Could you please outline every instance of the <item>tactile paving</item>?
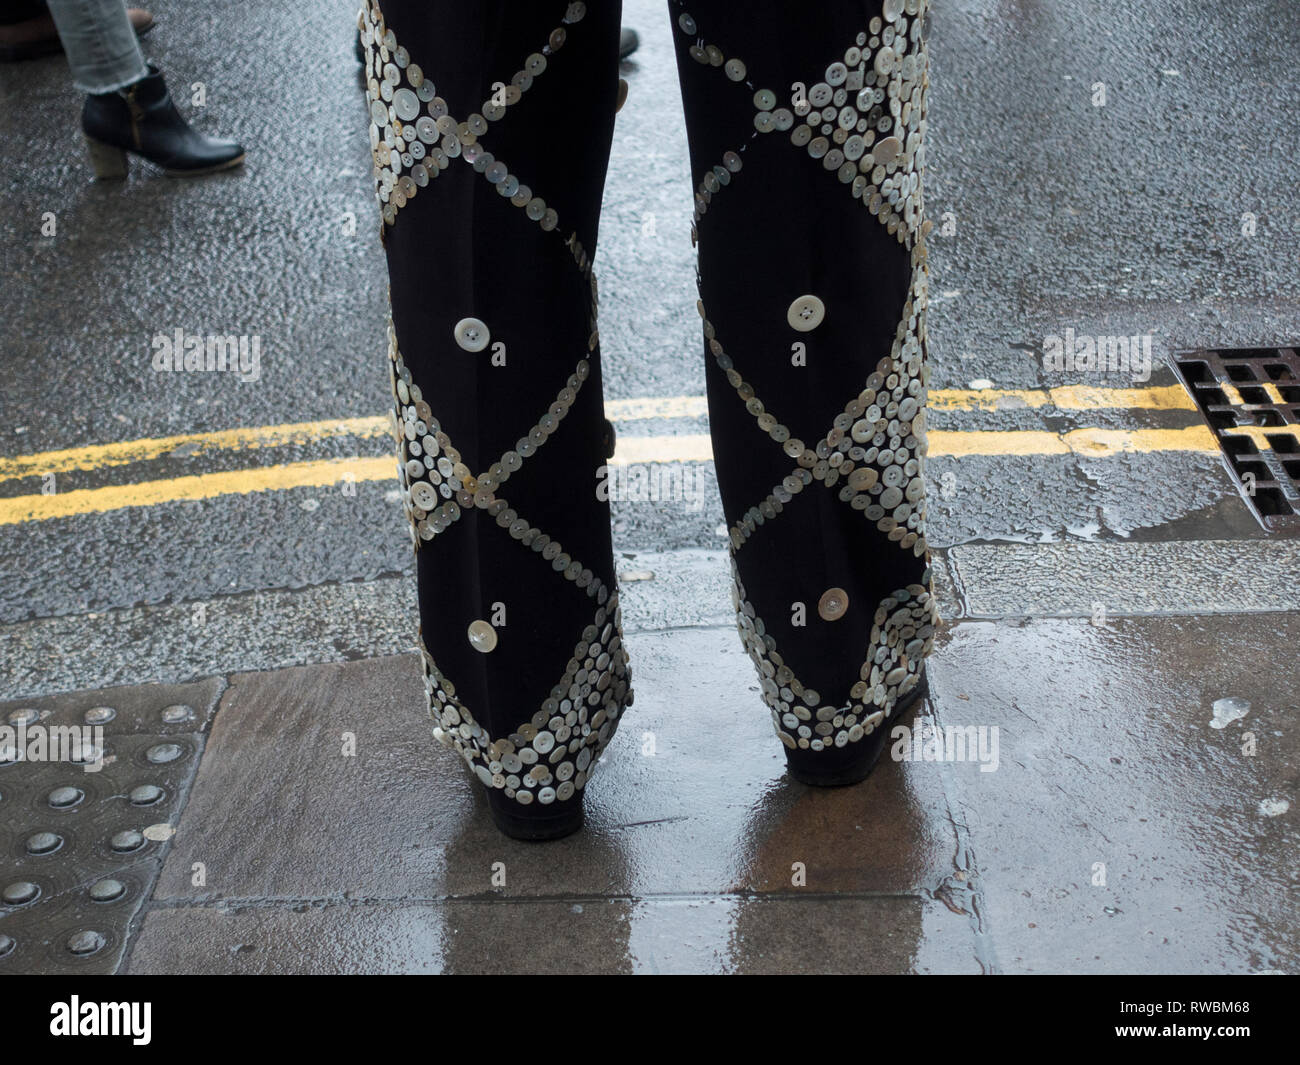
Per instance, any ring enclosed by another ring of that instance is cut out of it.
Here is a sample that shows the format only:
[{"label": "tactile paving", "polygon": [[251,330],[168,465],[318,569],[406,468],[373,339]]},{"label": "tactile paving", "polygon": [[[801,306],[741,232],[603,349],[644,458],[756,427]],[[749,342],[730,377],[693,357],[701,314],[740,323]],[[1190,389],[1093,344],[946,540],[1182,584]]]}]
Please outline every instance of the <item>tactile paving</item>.
[{"label": "tactile paving", "polygon": [[135,919],[150,894],[198,763],[223,681],[212,679],[183,685],[149,685],[96,690],[0,704],[0,973],[112,973],[121,965]]}]

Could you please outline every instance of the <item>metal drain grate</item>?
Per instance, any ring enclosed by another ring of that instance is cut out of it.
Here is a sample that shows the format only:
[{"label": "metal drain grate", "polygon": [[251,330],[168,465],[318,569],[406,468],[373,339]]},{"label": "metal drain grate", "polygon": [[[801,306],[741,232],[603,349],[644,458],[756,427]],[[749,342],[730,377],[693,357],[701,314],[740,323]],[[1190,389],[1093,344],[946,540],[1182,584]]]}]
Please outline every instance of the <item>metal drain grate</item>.
[{"label": "metal drain grate", "polygon": [[1175,367],[1215,436],[1248,501],[1262,522],[1270,529],[1300,530],[1300,358],[1295,347],[1218,350],[1210,349],[1174,353]]}]

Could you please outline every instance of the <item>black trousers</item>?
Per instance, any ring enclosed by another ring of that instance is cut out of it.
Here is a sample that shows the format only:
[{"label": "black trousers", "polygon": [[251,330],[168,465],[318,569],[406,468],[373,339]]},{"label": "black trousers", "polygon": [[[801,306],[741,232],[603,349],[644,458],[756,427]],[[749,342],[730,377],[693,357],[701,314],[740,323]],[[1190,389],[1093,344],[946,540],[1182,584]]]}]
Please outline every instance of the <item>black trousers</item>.
[{"label": "black trousers", "polygon": [[[575,804],[633,697],[628,656],[622,637],[607,504],[596,489],[613,444],[603,410],[594,259],[603,183],[621,86],[618,75],[619,2],[370,0],[361,17],[377,189],[390,276],[390,354],[401,482],[418,562],[421,644],[435,735],[455,749],[500,803]],[[921,207],[927,73],[922,31],[926,0],[834,0],[816,4],[756,0],[670,0],[695,187],[693,235],[698,245],[701,330],[713,447],[730,540],[738,627],[792,768],[844,765],[881,740],[894,709],[918,693],[936,622],[925,533],[926,230]]]}]

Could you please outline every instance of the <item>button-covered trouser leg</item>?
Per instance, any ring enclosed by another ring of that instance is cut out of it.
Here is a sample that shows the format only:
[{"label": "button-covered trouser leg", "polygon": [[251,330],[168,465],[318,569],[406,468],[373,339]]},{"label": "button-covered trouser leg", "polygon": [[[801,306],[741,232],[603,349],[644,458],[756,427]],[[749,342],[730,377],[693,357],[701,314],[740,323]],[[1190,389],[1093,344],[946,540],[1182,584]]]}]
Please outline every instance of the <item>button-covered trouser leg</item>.
[{"label": "button-covered trouser leg", "polygon": [[730,534],[738,624],[791,766],[832,766],[882,742],[891,713],[917,695],[936,622],[924,522],[926,229],[921,212],[926,63],[922,37],[925,0],[846,0],[798,5],[770,0],[669,0],[689,137],[710,419],[718,477]]},{"label": "button-covered trouser leg", "polygon": [[550,813],[580,801],[583,787],[631,695],[614,579],[608,506],[595,491],[609,440],[603,409],[592,261],[617,94],[618,3],[386,0],[368,4],[361,17],[376,177],[390,277],[390,351],[401,481],[416,550],[423,662],[435,735],[460,754],[499,805]]}]

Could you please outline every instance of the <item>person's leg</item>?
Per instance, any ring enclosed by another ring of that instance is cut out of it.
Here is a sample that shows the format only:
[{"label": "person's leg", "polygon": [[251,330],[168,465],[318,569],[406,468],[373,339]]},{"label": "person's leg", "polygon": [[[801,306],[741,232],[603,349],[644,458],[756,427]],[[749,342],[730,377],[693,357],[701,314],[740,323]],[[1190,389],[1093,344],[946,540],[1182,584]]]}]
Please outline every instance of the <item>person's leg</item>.
[{"label": "person's leg", "polygon": [[136,29],[123,0],[48,0],[73,75],[75,87],[88,95],[82,113],[82,129],[87,141],[91,163],[97,178],[121,178],[127,175],[127,154],[135,154],[163,168],[168,175],[191,176],[226,169],[242,162],[245,150],[235,141],[207,136],[190,127],[176,108],[160,71],[145,60],[136,37]]},{"label": "person's leg", "polygon": [[[0,63],[18,62],[57,54],[64,49],[55,24],[45,0],[10,0],[0,4]],[[155,25],[152,15],[142,8],[127,8],[127,15],[133,31],[138,38],[148,33]]]},{"label": "person's leg", "polygon": [[415,544],[424,671],[435,736],[458,753],[486,788],[494,817],[505,832],[539,839],[578,828],[585,784],[631,697],[615,584],[607,502],[598,497],[598,474],[612,441],[603,414],[592,261],[615,107],[620,4],[473,0],[439,5],[415,0],[368,3],[361,16],[376,181],[390,280],[390,363],[403,498]]},{"label": "person's leg", "polygon": [[932,647],[936,619],[924,526],[926,226],[921,211],[926,64],[921,37],[925,0],[851,0],[795,6],[776,0],[669,0],[692,159],[710,415],[718,477],[730,534],[740,634],[759,671],[763,694],[794,775],[811,783],[848,783],[867,775],[892,723],[923,691],[923,664]]},{"label": "person's leg", "polygon": [[147,77],[148,67],[123,0],[49,0],[49,8],[56,25],[73,77],[74,86],[80,91],[89,94],[102,94],[116,91]]}]

